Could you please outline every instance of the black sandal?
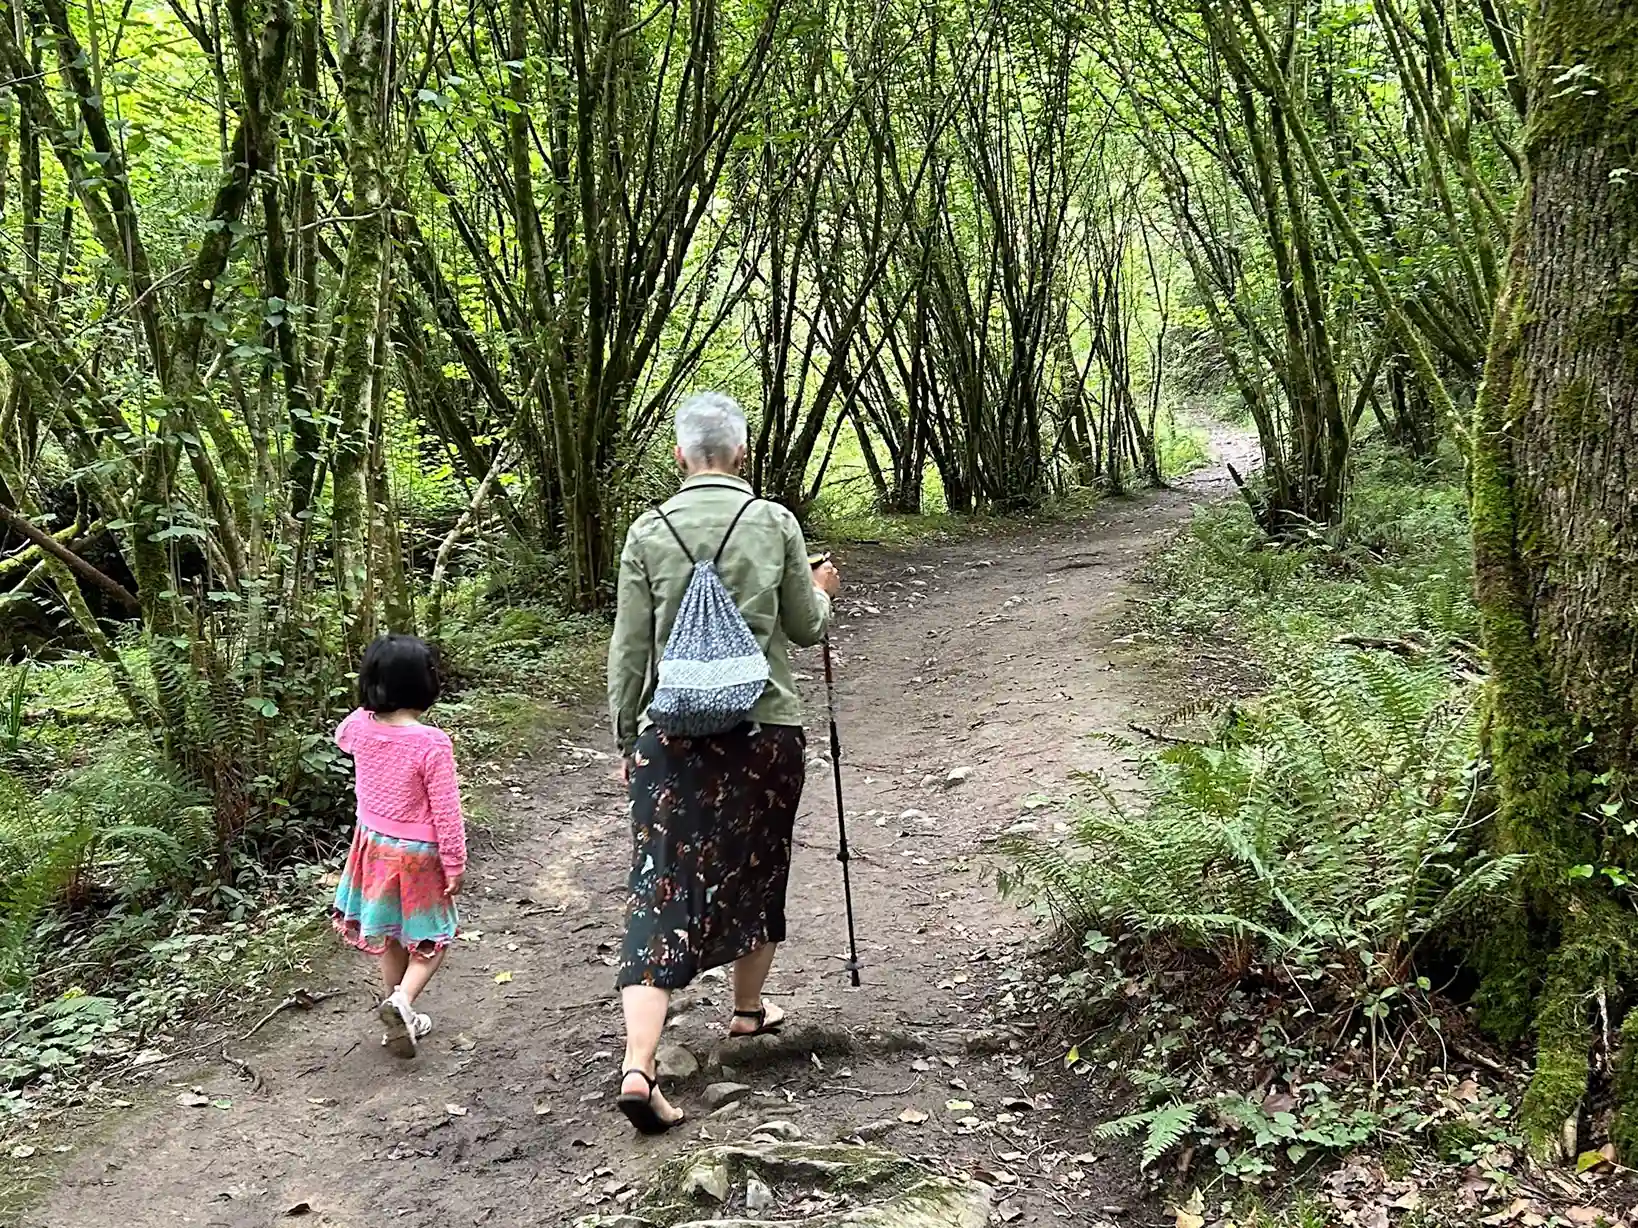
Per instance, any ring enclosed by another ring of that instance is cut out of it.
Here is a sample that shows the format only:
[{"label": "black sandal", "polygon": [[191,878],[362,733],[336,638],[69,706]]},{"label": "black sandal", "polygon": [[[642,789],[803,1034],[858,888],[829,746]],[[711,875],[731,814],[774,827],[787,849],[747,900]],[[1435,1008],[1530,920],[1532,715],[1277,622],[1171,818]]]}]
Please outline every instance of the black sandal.
[{"label": "black sandal", "polygon": [[622,1072],[622,1084],[630,1074],[635,1073],[640,1075],[648,1085],[648,1093],[641,1095],[622,1091],[617,1097],[617,1107],[640,1133],[647,1135],[662,1134],[684,1123],[687,1119],[686,1112],[674,1120],[664,1120],[653,1106],[653,1097],[658,1081],[637,1067]]},{"label": "black sandal", "polygon": [[764,1006],[752,1011],[736,1010],[732,1013],[734,1018],[748,1018],[756,1020],[757,1025],[752,1031],[736,1032],[730,1028],[728,1034],[730,1039],[742,1039],[756,1036],[779,1034],[787,1018],[783,1015],[771,1023],[766,1022],[768,1008]]}]

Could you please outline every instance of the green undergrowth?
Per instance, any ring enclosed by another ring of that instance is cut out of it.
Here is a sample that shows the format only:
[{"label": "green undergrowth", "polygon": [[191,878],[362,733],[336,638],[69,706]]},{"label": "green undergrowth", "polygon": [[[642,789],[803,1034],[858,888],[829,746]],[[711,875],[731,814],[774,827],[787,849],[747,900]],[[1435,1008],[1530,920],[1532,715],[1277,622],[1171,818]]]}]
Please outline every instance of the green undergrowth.
[{"label": "green undergrowth", "polygon": [[1400,637],[1431,645],[1476,641],[1479,621],[1471,595],[1472,562],[1464,491],[1454,459],[1431,467],[1396,457],[1366,454],[1355,479],[1344,521],[1338,527],[1313,530],[1297,544],[1272,544],[1262,534],[1239,499],[1200,510],[1185,534],[1145,569],[1147,594],[1139,600],[1138,632],[1161,640],[1225,638],[1272,666],[1280,666],[1292,652],[1310,652],[1342,634]]},{"label": "green undergrowth", "polygon": [[1070,1065],[1124,1085],[1127,1109],[1101,1133],[1136,1137],[1145,1170],[1176,1158],[1249,1186],[1365,1144],[1402,1144],[1471,1165],[1514,1145],[1511,1082],[1480,1070],[1476,1079],[1455,1072],[1477,1039],[1460,1000],[1467,982],[1459,938],[1473,917],[1504,905],[1519,859],[1492,854],[1479,837],[1487,817],[1486,766],[1479,753],[1479,670],[1460,474],[1374,457],[1359,469],[1347,524],[1297,544],[1269,545],[1239,503],[1206,509],[1151,567],[1140,633],[1178,645],[1231,643],[1237,655],[1256,657],[1271,685],[1259,696],[1215,695],[1162,722],[1161,742],[1121,747],[1141,762],[1147,788],[1137,806],[1095,780],[1063,843],[1015,840],[1002,887],[1033,901],[1068,933],[1079,957],[1051,974],[1044,991],[1076,1031]]},{"label": "green undergrowth", "polygon": [[[114,1103],[124,1077],[168,1060],[190,1043],[187,1026],[196,1019],[229,1020],[262,1010],[329,945],[325,911],[352,827],[348,766],[327,731],[349,698],[343,685],[330,715],[311,718],[309,732],[297,730],[306,776],[332,782],[232,827],[212,806],[209,791],[168,765],[143,730],[133,727],[99,664],[68,654],[53,662],[0,665],[0,1156],[13,1153],[24,1170],[51,1158],[31,1141],[42,1122],[63,1111]],[[486,823],[485,765],[522,756],[559,738],[592,691],[601,671],[607,627],[595,618],[562,614],[545,605],[496,604],[481,594],[460,594],[447,606],[441,636],[448,686],[429,718],[455,737],[473,822]],[[139,650],[122,650],[133,673],[146,669]]]}]

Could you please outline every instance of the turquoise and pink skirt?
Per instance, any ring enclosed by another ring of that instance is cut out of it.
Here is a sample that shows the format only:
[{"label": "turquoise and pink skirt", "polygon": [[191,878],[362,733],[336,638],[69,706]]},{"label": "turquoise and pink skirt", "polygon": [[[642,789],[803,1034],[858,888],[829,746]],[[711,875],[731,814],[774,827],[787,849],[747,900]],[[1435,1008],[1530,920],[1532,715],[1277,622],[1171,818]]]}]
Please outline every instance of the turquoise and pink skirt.
[{"label": "turquoise and pink skirt", "polygon": [[422,958],[431,958],[451,942],[457,933],[458,915],[454,901],[444,894],[447,882],[437,843],[388,837],[362,826],[357,826],[331,911],[332,925],[347,943],[373,955],[382,953],[390,939]]}]

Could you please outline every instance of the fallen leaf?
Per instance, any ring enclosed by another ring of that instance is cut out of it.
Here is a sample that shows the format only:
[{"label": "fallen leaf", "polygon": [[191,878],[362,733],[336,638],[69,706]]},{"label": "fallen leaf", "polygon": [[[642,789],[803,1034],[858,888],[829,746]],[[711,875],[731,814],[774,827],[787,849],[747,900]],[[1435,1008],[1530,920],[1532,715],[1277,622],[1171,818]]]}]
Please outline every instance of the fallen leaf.
[{"label": "fallen leaf", "polygon": [[1072,1046],[1063,1059],[1066,1067],[1074,1066],[1080,1059],[1078,1046]]},{"label": "fallen leaf", "polygon": [[513,972],[509,971],[503,971],[495,975],[494,980],[496,984],[503,984],[511,982],[513,978]]},{"label": "fallen leaf", "polygon": [[445,1106],[447,1112],[450,1116],[463,1117],[467,1115],[469,1110],[465,1107],[451,1103]]},{"label": "fallen leaf", "polygon": [[175,1100],[180,1107],[189,1108],[197,1108],[208,1107],[211,1103],[210,1098],[195,1090],[180,1093]]},{"label": "fallen leaf", "polygon": [[974,1108],[974,1104],[970,1101],[958,1100],[949,1100],[946,1105],[948,1111],[954,1113],[964,1113],[968,1112]]},{"label": "fallen leaf", "polygon": [[1565,1218],[1572,1224],[1593,1226],[1603,1224],[1612,1224],[1616,1221],[1613,1213],[1596,1207],[1588,1206],[1581,1206],[1566,1209],[1563,1213]]},{"label": "fallen leaf", "polygon": [[543,1102],[536,1102],[533,1109],[535,1116],[545,1116],[551,1114],[553,1108],[550,1104]]},{"label": "fallen leaf", "polygon": [[1204,1207],[1203,1195],[1199,1189],[1195,1189],[1186,1203],[1175,1209],[1175,1228],[1205,1228]]},{"label": "fallen leaf", "polygon": [[899,1121],[911,1124],[918,1124],[928,1121],[929,1113],[913,1108],[905,1108],[898,1116]]},{"label": "fallen leaf", "polygon": [[475,1049],[477,1042],[462,1032],[454,1037],[451,1044],[452,1049],[458,1052],[469,1052]]},{"label": "fallen leaf", "polygon": [[36,1150],[33,1146],[27,1145],[17,1145],[11,1149],[10,1154],[11,1159],[20,1160],[29,1158],[35,1154]]}]

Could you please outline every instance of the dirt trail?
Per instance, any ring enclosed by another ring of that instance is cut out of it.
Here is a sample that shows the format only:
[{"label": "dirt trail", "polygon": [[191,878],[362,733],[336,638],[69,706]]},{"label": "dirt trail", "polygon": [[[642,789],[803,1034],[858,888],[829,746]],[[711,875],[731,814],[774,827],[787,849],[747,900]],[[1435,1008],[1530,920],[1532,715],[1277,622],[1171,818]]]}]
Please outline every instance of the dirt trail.
[{"label": "dirt trail", "polygon": [[[620,938],[628,839],[612,763],[572,749],[512,765],[498,799],[510,833],[494,848],[479,841],[463,914],[469,933],[425,999],[439,1026],[414,1065],[397,1064],[377,1047],[372,968],[344,959],[320,975],[348,989],[310,1013],[285,1012],[244,1053],[266,1086],[255,1092],[235,1069],[215,1068],[155,1088],[153,1109],[74,1158],[57,1187],[23,1222],[30,1228],[186,1225],[235,1228],[297,1222],[335,1226],[561,1225],[590,1210],[616,1211],[619,1188],[703,1134],[719,1139],[773,1113],[789,1117],[809,1140],[867,1136],[954,1170],[1004,1170],[1017,1179],[998,1222],[1093,1224],[1136,1196],[1129,1162],[1091,1159],[1084,1088],[996,1026],[1032,1030],[1033,1019],[1007,1019],[1006,988],[1036,930],[1028,915],[996,899],[982,843],[1023,820],[1051,829],[1054,808],[1026,809],[1031,796],[1061,794],[1072,771],[1113,767],[1116,754],[1089,737],[1176,706],[1151,677],[1112,658],[1110,624],[1124,601],[1123,578],[1202,501],[1228,489],[1220,464],[1173,491],[1105,503],[1082,525],[1014,530],[966,543],[842,554],[849,587],[835,639],[863,988],[848,988],[831,782],[824,752],[822,686],[810,678],[810,766],[790,896],[791,937],[769,986],[794,1025],[783,1042],[717,1053],[754,1093],[735,1118],[712,1118],[702,1099],[728,1012],[724,981],[708,977],[680,999],[669,1035],[706,1068],[671,1085],[695,1120],[680,1136],[639,1142],[610,1109],[620,1041],[611,969]],[[233,1103],[229,1109],[176,1107],[174,1097],[192,1085]],[[602,732],[588,728],[575,745],[604,748]],[[900,1122],[904,1109],[926,1112],[926,1122]],[[945,787],[951,770],[968,769],[964,782]],[[797,666],[817,676],[817,652]]]}]

